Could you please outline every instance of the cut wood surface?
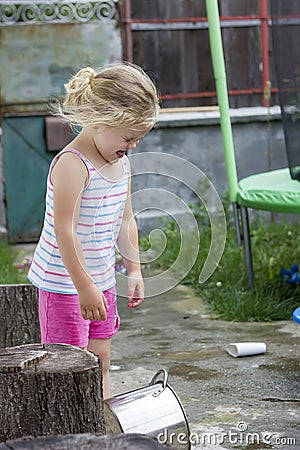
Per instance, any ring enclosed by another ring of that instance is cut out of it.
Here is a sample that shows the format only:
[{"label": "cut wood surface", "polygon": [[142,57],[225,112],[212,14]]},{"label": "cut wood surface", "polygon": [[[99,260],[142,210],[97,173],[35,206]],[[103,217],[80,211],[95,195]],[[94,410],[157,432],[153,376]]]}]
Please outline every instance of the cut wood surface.
[{"label": "cut wood surface", "polygon": [[96,356],[77,347],[61,344],[30,344],[21,346],[0,349],[0,442],[27,436],[35,437],[48,435],[80,433],[98,433],[103,434],[105,430],[104,421],[101,362]]},{"label": "cut wood surface", "polygon": [[12,373],[19,372],[30,366],[30,365],[39,363],[41,360],[47,356],[47,352],[45,351],[30,350],[24,351],[21,350],[20,352],[16,351],[10,352],[3,352],[3,354],[0,353],[0,372],[10,372]]}]

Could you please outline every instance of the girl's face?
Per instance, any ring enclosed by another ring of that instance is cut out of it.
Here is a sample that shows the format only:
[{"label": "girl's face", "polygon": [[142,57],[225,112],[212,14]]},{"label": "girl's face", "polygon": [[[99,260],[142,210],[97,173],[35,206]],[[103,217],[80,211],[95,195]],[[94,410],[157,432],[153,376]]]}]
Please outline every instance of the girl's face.
[{"label": "girl's face", "polygon": [[140,140],[144,135],[142,132],[132,131],[127,128],[114,128],[102,126],[95,129],[96,132],[93,135],[93,140],[96,147],[98,151],[102,157],[106,162],[111,163],[116,162],[124,156],[126,151],[130,150],[135,149]]}]

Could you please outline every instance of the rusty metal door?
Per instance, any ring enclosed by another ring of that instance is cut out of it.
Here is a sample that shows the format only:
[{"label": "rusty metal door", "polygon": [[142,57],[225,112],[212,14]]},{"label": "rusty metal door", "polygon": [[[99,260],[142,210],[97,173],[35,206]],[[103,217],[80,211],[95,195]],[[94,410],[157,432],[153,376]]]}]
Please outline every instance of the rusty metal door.
[{"label": "rusty metal door", "polygon": [[23,117],[4,117],[3,125],[4,165],[5,175],[7,218],[7,222],[9,233],[9,238],[11,242],[29,241],[35,241],[41,231],[44,212],[44,204],[46,184],[46,180],[49,164],[55,153],[51,153],[46,150],[44,133],[45,127],[45,121],[44,116],[25,116]]}]

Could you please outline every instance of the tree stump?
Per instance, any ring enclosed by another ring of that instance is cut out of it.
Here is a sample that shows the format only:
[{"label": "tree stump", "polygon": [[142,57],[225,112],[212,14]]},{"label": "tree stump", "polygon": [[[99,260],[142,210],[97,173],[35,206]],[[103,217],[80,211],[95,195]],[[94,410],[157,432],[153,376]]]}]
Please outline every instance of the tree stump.
[{"label": "tree stump", "polygon": [[101,436],[87,433],[85,434],[70,435],[47,437],[42,437],[34,439],[24,439],[9,441],[0,445],[0,450],[71,450],[100,450],[153,450],[166,449],[171,448],[158,443],[158,441],[151,437],[139,434],[125,434]]},{"label": "tree stump", "polygon": [[103,405],[102,376],[101,363],[99,359],[91,353],[74,346],[62,344],[30,344],[0,350],[0,442],[27,436],[35,437],[49,435],[81,433],[98,433],[103,434],[105,431]]},{"label": "tree stump", "polygon": [[19,284],[15,285],[0,285],[0,348],[33,343],[40,342],[40,331],[38,313],[38,291],[36,287],[30,284]]}]

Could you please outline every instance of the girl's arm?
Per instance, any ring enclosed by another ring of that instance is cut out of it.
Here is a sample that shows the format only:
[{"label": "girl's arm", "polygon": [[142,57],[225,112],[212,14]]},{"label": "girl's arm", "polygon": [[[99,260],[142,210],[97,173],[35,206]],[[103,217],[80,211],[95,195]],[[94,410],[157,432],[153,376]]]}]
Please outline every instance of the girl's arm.
[{"label": "girl's arm", "polygon": [[58,160],[52,170],[51,177],[53,185],[54,207],[54,229],[59,250],[65,267],[71,278],[78,293],[79,302],[82,316],[85,319],[93,320],[106,319],[107,302],[101,290],[94,284],[86,266],[80,241],[77,232],[77,227],[79,218],[81,197],[88,175],[87,169],[82,161],[75,155],[71,153],[64,153]]},{"label": "girl's arm", "polygon": [[128,307],[132,307],[134,308],[140,305],[144,300],[144,283],[142,278],[139,254],[138,237],[138,230],[132,208],[130,193],[130,180],[129,178],[128,189],[128,193],[123,218],[117,242],[118,248],[122,256],[128,275]]}]

